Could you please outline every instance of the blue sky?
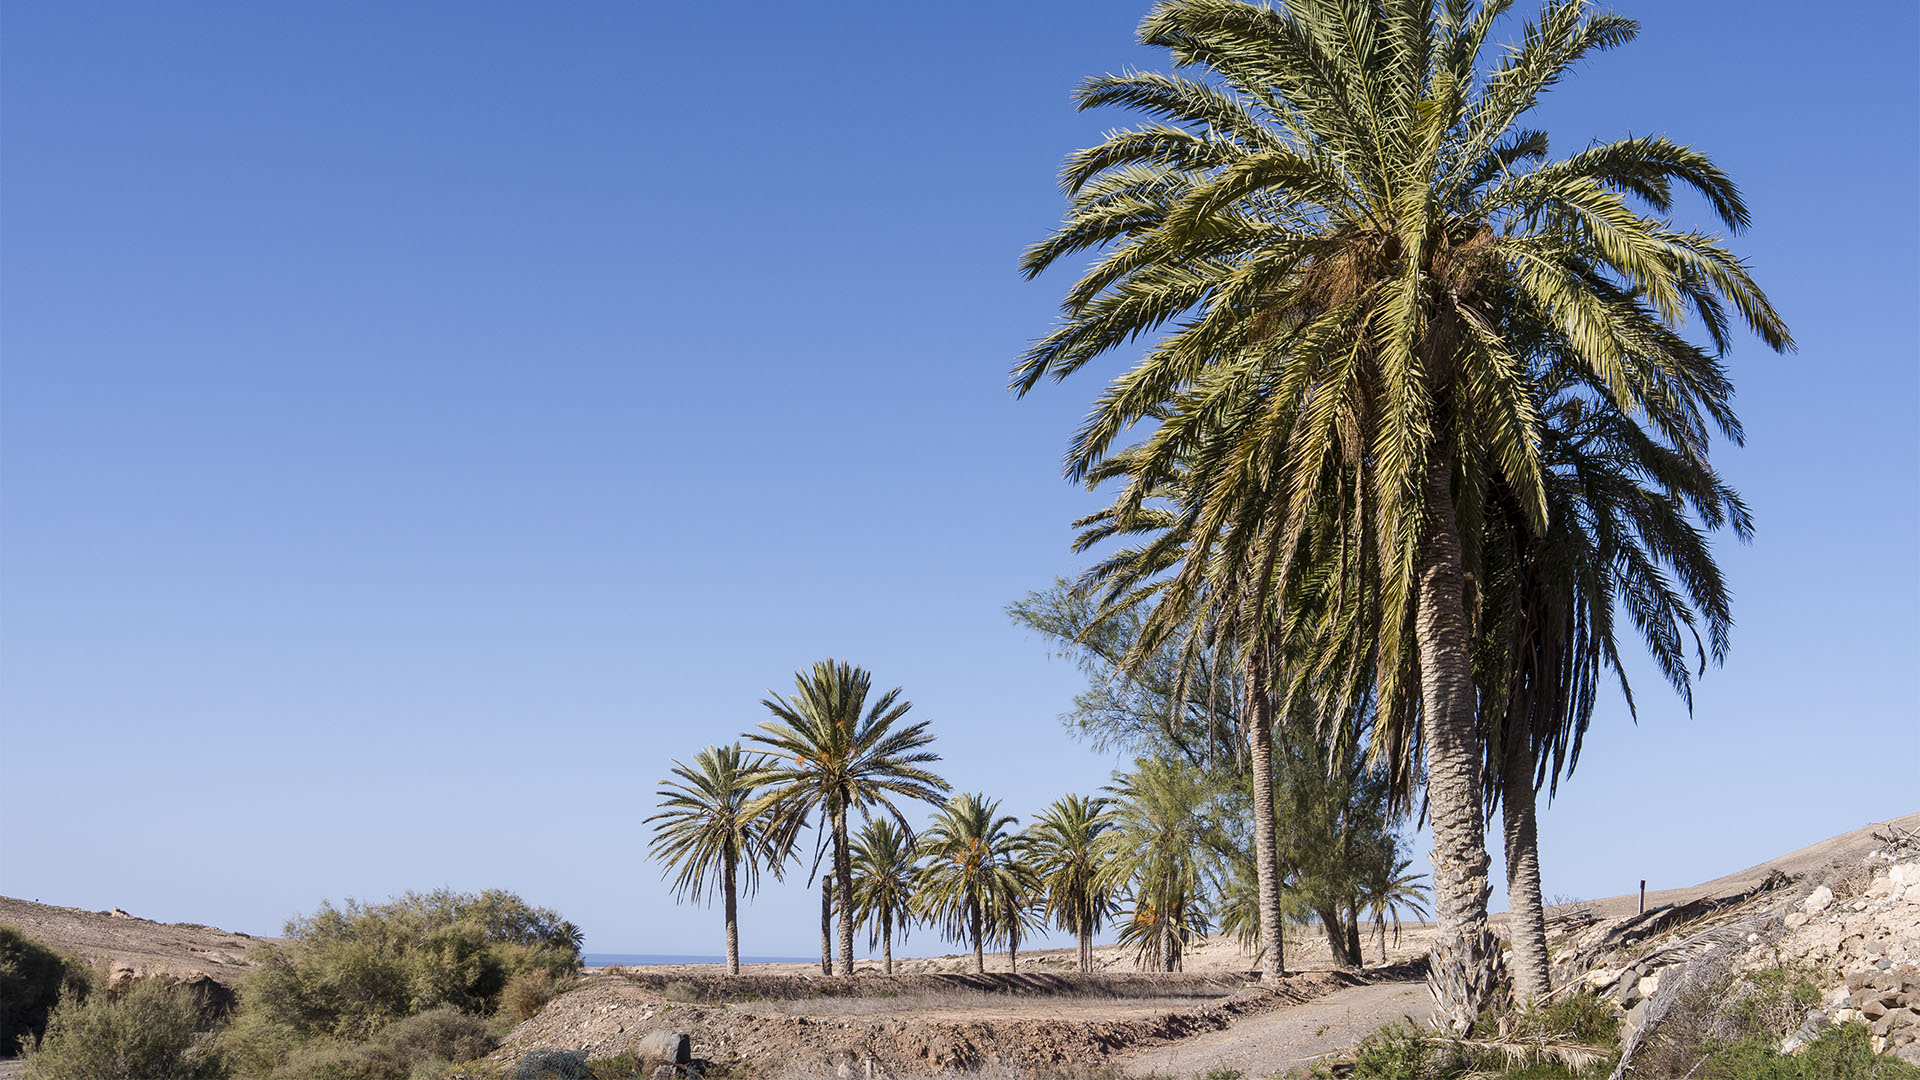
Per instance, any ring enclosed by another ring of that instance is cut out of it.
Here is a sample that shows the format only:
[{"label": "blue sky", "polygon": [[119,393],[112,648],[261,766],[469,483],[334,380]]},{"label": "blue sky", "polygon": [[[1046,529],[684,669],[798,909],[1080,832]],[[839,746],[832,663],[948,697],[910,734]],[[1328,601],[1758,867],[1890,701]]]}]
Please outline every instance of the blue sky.
[{"label": "blue sky", "polygon": [[[1022,593],[1074,569],[1067,522],[1090,502],[1058,477],[1067,434],[1120,359],[1018,402],[1004,388],[1012,358],[1050,323],[1065,278],[1020,281],[1014,260],[1059,217],[1056,164],[1124,116],[1074,114],[1067,93],[1082,75],[1161,61],[1131,40],[1144,3],[959,5],[6,4],[0,22],[0,893],[266,933],[319,902],[438,886],[511,888],[576,920],[595,951],[718,952],[718,912],[674,908],[644,852],[654,784],[670,763],[759,722],[758,699],[816,658],[846,657],[907,691],[958,787],[1002,796],[1016,814],[1103,783],[1111,766],[1057,726],[1079,680],[1001,611]],[[1736,241],[1800,339],[1796,357],[1742,342],[1732,358],[1749,442],[1720,458],[1757,513],[1757,541],[1720,549],[1738,598],[1734,655],[1702,682],[1691,717],[1644,673],[1638,727],[1606,701],[1579,774],[1542,819],[1547,892],[1588,897],[1701,880],[1917,805],[1920,535],[1915,11],[1909,5],[1641,4],[1642,40],[1588,64],[1539,113],[1561,152],[1627,133],[1665,132],[1711,153],[1746,189],[1756,225]],[[744,951],[804,954],[817,939],[815,901],[779,884],[746,911]]]}]

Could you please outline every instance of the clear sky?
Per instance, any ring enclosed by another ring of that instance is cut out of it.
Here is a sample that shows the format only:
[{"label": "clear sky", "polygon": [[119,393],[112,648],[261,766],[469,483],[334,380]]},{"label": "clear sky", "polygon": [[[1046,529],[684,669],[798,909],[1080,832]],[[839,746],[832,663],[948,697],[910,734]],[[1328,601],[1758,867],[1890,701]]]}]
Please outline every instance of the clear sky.
[{"label": "clear sky", "polygon": [[[0,513],[0,893],[265,933],[319,902],[438,886],[511,888],[576,920],[596,952],[719,952],[718,912],[674,908],[644,850],[654,783],[678,759],[762,720],[758,699],[817,658],[843,657],[906,689],[958,788],[988,791],[1024,817],[1065,791],[1097,788],[1113,766],[1061,732],[1076,674],[1003,616],[1004,604],[1077,568],[1067,522],[1090,501],[1058,476],[1068,431],[1124,357],[1018,402],[1004,389],[1013,357],[1048,326],[1066,278],[1020,281],[1014,261],[1058,219],[1057,162],[1125,117],[1075,115],[1067,94],[1082,75],[1162,61],[1131,40],[1144,2],[913,4],[11,3],[0,9]],[[1579,774],[1542,819],[1547,892],[1590,897],[1703,880],[1863,823],[1920,808],[1920,531],[1916,13],[1911,3],[1627,3],[1642,40],[1586,65],[1540,113],[1560,152],[1628,133],[1663,132],[1708,151],[1744,186],[1756,225],[1738,241],[1802,344],[1789,358],[1744,341],[1732,357],[1749,444],[1719,457],[1757,513],[1756,543],[1721,548],[1739,603],[1733,658],[1703,680],[1692,716],[1643,673],[1638,727],[1605,701]],[[745,909],[745,952],[804,954],[818,942],[816,901],[783,884]]]}]

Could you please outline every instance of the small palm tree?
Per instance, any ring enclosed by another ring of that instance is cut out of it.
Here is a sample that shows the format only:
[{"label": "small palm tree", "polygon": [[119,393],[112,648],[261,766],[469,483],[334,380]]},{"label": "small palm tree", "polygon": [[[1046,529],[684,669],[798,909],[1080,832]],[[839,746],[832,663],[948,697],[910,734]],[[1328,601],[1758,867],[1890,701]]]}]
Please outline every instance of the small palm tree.
[{"label": "small palm tree", "polygon": [[774,715],[751,740],[775,759],[765,778],[764,807],[786,820],[796,820],[818,807],[831,834],[833,903],[838,915],[839,974],[852,975],[855,910],[853,906],[849,814],[858,813],[864,821],[876,807],[905,827],[905,817],[892,800],[903,797],[937,803],[949,784],[921,766],[938,760],[938,755],[924,749],[933,740],[924,721],[898,726],[911,707],[894,687],[867,708],[872,676],[848,663],[829,660],[816,663],[810,672],[796,674],[796,691],[791,700],[774,695],[761,703]]},{"label": "small palm tree", "polygon": [[884,974],[893,975],[892,942],[896,932],[903,941],[912,923],[911,903],[916,857],[915,843],[911,834],[890,819],[882,817],[867,821],[855,841],[852,855],[853,901],[858,919],[869,927],[869,947],[881,945]]},{"label": "small palm tree", "polygon": [[690,768],[676,761],[672,770],[674,777],[660,784],[661,810],[645,820],[656,825],[650,853],[670,872],[677,868],[671,887],[674,895],[702,902],[716,883],[724,900],[726,955],[729,974],[739,974],[737,903],[741,875],[749,895],[757,889],[762,865],[779,875],[788,850],[779,821],[757,806],[756,791],[764,781],[767,762],[763,755],[744,753],[738,743],[724,747],[708,747],[697,753]]},{"label": "small palm tree", "polygon": [[[1136,759],[1134,771],[1119,775],[1109,789],[1114,792],[1113,826],[1101,835],[1103,885],[1132,899],[1133,917],[1122,929],[1122,941],[1138,945],[1138,963],[1165,971],[1177,970],[1187,937],[1206,928],[1206,876],[1221,841],[1208,816],[1216,795],[1200,771],[1166,759]],[[1151,929],[1151,940],[1141,937]]]},{"label": "small palm tree", "polygon": [[920,918],[939,926],[949,938],[972,943],[976,973],[984,973],[984,943],[997,928],[995,903],[1016,885],[1010,880],[1015,874],[1016,836],[1010,831],[1017,818],[997,813],[1000,803],[977,794],[962,794],[949,799],[937,812],[932,824],[920,835],[919,850],[926,860],[917,877],[915,900]]},{"label": "small palm tree", "polygon": [[1048,807],[1035,821],[1028,834],[1029,848],[1045,899],[1044,915],[1060,929],[1077,936],[1080,972],[1091,972],[1092,939],[1113,909],[1113,896],[1100,870],[1111,854],[1102,851],[1099,838],[1111,825],[1106,799],[1068,795]]},{"label": "small palm tree", "polygon": [[1389,917],[1393,920],[1395,946],[1399,943],[1401,932],[1401,918],[1403,913],[1426,919],[1428,912],[1425,905],[1429,890],[1420,881],[1425,875],[1408,873],[1412,860],[1403,859],[1390,864],[1385,861],[1376,862],[1359,880],[1361,905],[1368,909],[1374,920],[1383,964],[1388,962],[1386,924]]}]

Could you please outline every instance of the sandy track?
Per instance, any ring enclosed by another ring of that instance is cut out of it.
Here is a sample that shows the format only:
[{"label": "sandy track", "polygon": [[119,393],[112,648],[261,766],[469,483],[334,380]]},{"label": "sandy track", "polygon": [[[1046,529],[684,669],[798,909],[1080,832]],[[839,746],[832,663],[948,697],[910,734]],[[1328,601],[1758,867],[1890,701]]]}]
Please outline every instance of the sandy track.
[{"label": "sandy track", "polygon": [[1388,982],[1348,988],[1311,1002],[1274,1012],[1240,1018],[1230,1028],[1199,1034],[1134,1056],[1124,1065],[1127,1076],[1190,1076],[1215,1068],[1235,1069],[1256,1078],[1310,1065],[1326,1055],[1347,1049],[1376,1028],[1406,1016],[1423,1022],[1431,1016],[1431,1000],[1424,982]]}]

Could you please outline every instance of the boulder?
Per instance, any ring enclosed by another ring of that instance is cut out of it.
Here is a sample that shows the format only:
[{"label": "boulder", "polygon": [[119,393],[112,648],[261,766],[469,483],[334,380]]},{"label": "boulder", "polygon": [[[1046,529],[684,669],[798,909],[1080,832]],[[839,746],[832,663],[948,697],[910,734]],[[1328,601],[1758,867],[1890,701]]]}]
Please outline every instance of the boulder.
[{"label": "boulder", "polygon": [[649,1032],[639,1042],[635,1051],[643,1071],[651,1073],[660,1066],[685,1067],[691,1060],[689,1034],[662,1029]]},{"label": "boulder", "polygon": [[1802,910],[1809,914],[1816,914],[1827,909],[1834,902],[1834,893],[1827,885],[1821,885],[1813,891],[1802,904]]}]

